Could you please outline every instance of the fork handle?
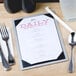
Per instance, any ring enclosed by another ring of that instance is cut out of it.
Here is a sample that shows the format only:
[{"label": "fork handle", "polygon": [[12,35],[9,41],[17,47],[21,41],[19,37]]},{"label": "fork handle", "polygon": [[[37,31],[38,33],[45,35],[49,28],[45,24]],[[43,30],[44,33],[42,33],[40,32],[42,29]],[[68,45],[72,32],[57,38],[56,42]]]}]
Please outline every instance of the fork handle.
[{"label": "fork handle", "polygon": [[6,43],[8,51],[8,62],[11,66],[12,65],[16,62],[15,61],[10,51],[9,44],[8,46],[8,41],[6,41]]},{"label": "fork handle", "polygon": [[10,70],[11,69],[3,53],[1,48],[0,46],[0,51],[2,62],[4,69],[5,70]]}]

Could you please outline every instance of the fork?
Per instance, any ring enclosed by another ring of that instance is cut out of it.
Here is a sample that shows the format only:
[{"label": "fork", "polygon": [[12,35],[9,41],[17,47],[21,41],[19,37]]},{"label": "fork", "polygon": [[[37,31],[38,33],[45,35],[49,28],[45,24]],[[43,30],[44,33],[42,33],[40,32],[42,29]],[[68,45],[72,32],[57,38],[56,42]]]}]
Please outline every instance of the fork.
[{"label": "fork", "polygon": [[2,50],[1,45],[0,46],[0,52],[2,63],[2,64],[4,68],[4,70],[6,70],[7,71],[11,69],[10,66],[7,61]]},{"label": "fork", "polygon": [[8,31],[5,25],[2,25],[0,28],[1,35],[2,39],[6,42],[6,44],[8,51],[8,61],[9,65],[13,65],[15,62],[15,61],[10,51],[9,44],[8,46],[9,35]]}]

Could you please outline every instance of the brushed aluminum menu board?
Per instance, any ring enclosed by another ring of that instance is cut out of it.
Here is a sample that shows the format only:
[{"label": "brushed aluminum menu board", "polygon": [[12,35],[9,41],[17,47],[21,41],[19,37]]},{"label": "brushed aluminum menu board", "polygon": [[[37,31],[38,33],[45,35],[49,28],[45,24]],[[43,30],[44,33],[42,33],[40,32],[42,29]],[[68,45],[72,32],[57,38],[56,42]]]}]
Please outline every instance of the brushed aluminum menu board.
[{"label": "brushed aluminum menu board", "polygon": [[37,15],[36,15],[28,17],[18,19],[14,20],[14,25],[17,39],[18,47],[19,58],[20,64],[22,70],[27,69],[28,69],[41,66],[49,64],[51,64],[64,61],[67,60],[67,57],[63,42],[57,23],[53,17],[53,16],[48,13],[43,14]]}]

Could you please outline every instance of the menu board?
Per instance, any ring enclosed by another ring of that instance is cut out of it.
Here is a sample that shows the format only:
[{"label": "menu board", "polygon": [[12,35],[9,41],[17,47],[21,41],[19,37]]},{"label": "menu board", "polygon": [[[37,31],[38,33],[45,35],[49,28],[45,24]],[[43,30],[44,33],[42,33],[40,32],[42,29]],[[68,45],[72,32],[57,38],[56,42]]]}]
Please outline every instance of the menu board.
[{"label": "menu board", "polygon": [[31,68],[40,66],[44,65],[49,64],[60,62],[67,60],[67,57],[63,43],[60,32],[59,33],[59,29],[57,23],[53,17],[53,16],[48,13],[44,14],[42,14],[29,17],[27,17],[19,19],[14,20],[14,25],[17,39],[18,47],[18,52],[20,64],[22,70]]}]

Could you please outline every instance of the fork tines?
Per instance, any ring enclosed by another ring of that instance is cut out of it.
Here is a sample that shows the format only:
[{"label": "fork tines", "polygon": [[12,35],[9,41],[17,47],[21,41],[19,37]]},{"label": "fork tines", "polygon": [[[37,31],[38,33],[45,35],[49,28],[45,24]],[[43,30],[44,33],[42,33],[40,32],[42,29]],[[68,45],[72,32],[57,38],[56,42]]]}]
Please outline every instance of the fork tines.
[{"label": "fork tines", "polygon": [[0,28],[1,35],[3,40],[7,40],[6,39],[8,40],[9,39],[9,35],[7,29],[5,25],[2,25]]}]

